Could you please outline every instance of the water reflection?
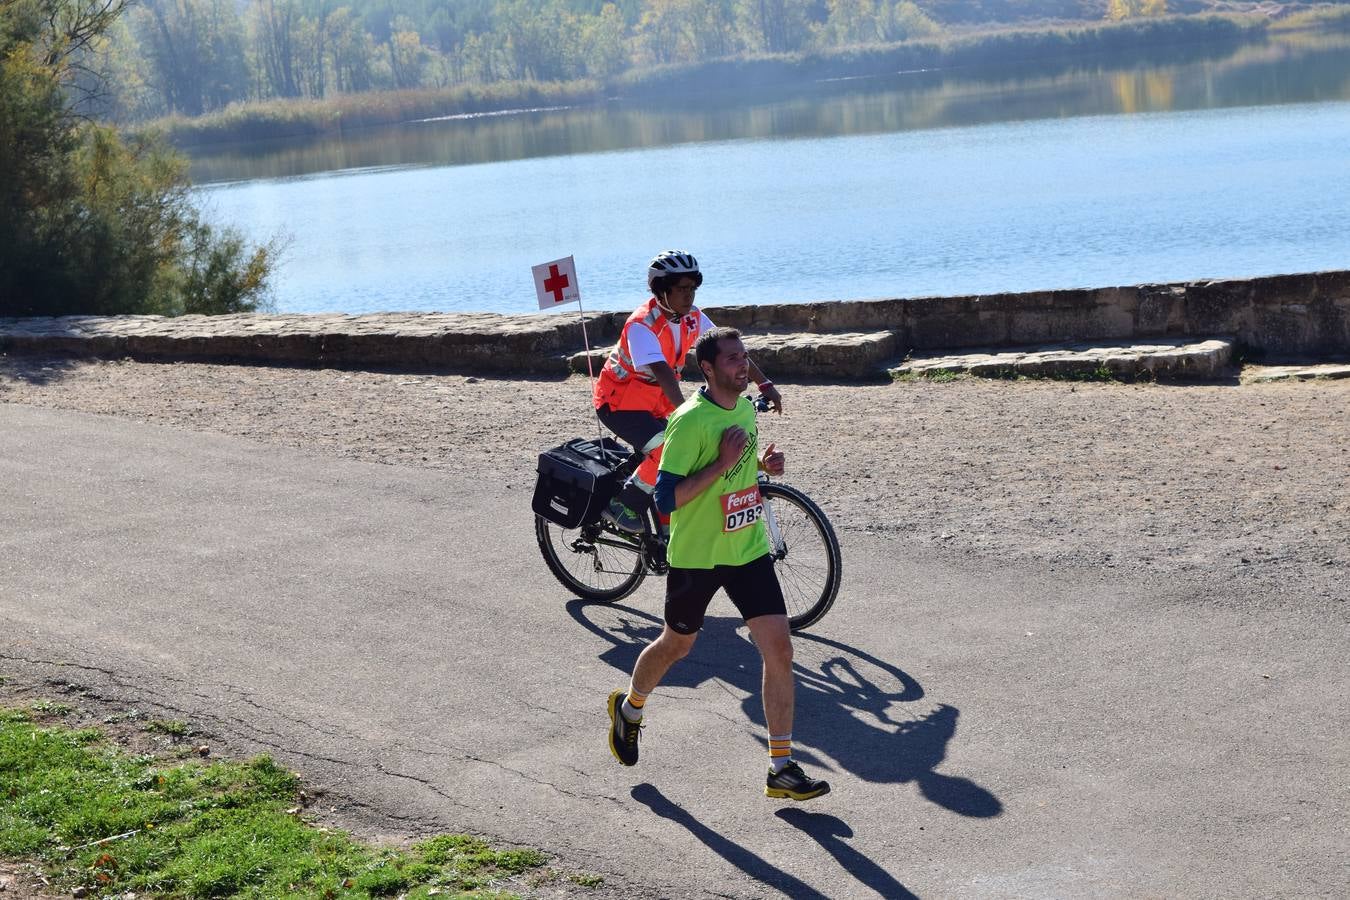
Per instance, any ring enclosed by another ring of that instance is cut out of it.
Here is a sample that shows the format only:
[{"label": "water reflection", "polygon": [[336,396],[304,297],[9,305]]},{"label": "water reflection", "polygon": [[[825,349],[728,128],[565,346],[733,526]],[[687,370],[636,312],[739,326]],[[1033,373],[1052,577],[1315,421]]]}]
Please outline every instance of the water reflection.
[{"label": "water reflection", "polygon": [[1350,36],[1298,34],[1238,48],[1161,48],[1143,65],[1139,60],[946,70],[817,83],[786,98],[697,97],[689,109],[654,109],[616,102],[599,107],[527,112],[515,115],[419,122],[364,131],[334,139],[254,143],[198,155],[192,162],[192,176],[200,183],[287,177],[346,169],[455,165],[666,146],[696,142],[869,134],[1034,119],[1350,99]]}]

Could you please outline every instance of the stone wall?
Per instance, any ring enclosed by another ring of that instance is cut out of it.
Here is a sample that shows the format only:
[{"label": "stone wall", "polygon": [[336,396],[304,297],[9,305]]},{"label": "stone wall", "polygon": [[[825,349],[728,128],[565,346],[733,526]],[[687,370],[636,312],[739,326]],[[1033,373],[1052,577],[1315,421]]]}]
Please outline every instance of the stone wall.
[{"label": "stone wall", "polygon": [[1014,346],[1092,340],[1127,340],[1152,337],[1233,336],[1249,353],[1322,357],[1350,354],[1350,270],[1249,279],[972,296],[730,307],[708,311],[718,322],[756,332],[895,331],[900,345],[911,350]]},{"label": "stone wall", "polygon": [[[895,360],[913,351],[1022,346],[1077,341],[1119,341],[1171,337],[1230,337],[1253,356],[1338,359],[1350,356],[1350,272],[1340,271],[1250,279],[958,297],[843,301],[708,308],[717,323],[742,328],[755,352],[769,354],[776,374],[821,377],[868,377],[884,370],[882,356]],[[182,360],[229,360],[308,365],[387,367],[507,374],[562,375],[584,346],[577,315],[554,312],[528,315],[465,314],[277,315],[187,316],[174,319],[144,316],[0,319],[0,351]],[[589,332],[593,350],[613,344],[627,313],[602,313],[590,316]]]}]

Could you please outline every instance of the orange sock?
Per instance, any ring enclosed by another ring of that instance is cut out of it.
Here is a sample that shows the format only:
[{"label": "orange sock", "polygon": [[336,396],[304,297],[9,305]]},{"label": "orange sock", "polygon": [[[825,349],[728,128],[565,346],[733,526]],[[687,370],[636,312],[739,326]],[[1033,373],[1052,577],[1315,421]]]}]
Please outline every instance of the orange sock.
[{"label": "orange sock", "polygon": [[631,722],[639,722],[643,717],[643,709],[648,695],[638,692],[631,684],[621,710],[623,717]]},{"label": "orange sock", "polygon": [[768,740],[771,769],[775,774],[791,762],[791,751],[792,735],[789,733],[785,735],[770,735]]}]

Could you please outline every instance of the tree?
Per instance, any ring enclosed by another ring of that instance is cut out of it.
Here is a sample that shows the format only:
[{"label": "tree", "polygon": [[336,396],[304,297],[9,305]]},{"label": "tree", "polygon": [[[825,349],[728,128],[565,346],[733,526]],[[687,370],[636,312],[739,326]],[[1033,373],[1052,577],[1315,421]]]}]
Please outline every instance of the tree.
[{"label": "tree", "polygon": [[739,20],[748,45],[753,49],[771,53],[793,52],[799,50],[806,44],[811,32],[811,0],[739,0]]},{"label": "tree", "polygon": [[732,55],[742,48],[737,32],[736,10],[732,0],[646,0],[638,26],[638,43],[644,57],[649,63],[694,62]]},{"label": "tree", "polygon": [[300,14],[298,0],[256,0],[254,18],[256,52],[270,93],[274,96],[297,97],[301,94],[298,77],[297,41],[296,34],[299,24]]},{"label": "tree", "polygon": [[1117,21],[1134,18],[1153,17],[1167,15],[1167,5],[1166,0],[1109,0],[1105,16],[1108,20]]},{"label": "tree", "polygon": [[345,92],[359,92],[371,89],[374,81],[371,62],[373,42],[349,7],[344,6],[338,8],[328,15],[325,22],[337,90]]},{"label": "tree", "polygon": [[429,52],[423,47],[419,33],[415,29],[413,22],[407,16],[399,16],[394,20],[388,45],[390,64],[395,86],[401,89],[416,88],[421,82],[423,71],[429,59]]},{"label": "tree", "polygon": [[136,16],[142,51],[150,63],[153,87],[162,95],[167,110],[194,116],[248,96],[248,74],[245,60],[243,24],[233,3],[228,0],[142,0]]},{"label": "tree", "polygon": [[128,139],[79,115],[71,89],[96,59],[96,42],[123,11],[122,0],[0,0],[0,315],[228,312],[255,310],[266,301],[267,280],[276,247],[248,248],[237,234],[219,232],[203,220],[191,203],[185,162],[155,138]]},{"label": "tree", "polygon": [[626,68],[629,63],[627,40],[627,27],[620,12],[615,4],[606,2],[598,15],[585,17],[582,24],[582,52],[586,73],[593,77],[604,79]]}]

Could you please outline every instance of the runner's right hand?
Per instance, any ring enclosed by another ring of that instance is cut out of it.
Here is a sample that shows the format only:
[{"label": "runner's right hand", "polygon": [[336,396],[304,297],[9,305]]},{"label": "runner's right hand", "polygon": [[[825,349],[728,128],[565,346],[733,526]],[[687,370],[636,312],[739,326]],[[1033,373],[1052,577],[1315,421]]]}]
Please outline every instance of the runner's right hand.
[{"label": "runner's right hand", "polygon": [[730,426],[724,432],[720,442],[718,460],[724,472],[734,466],[740,459],[748,442],[748,433],[739,426]]}]

